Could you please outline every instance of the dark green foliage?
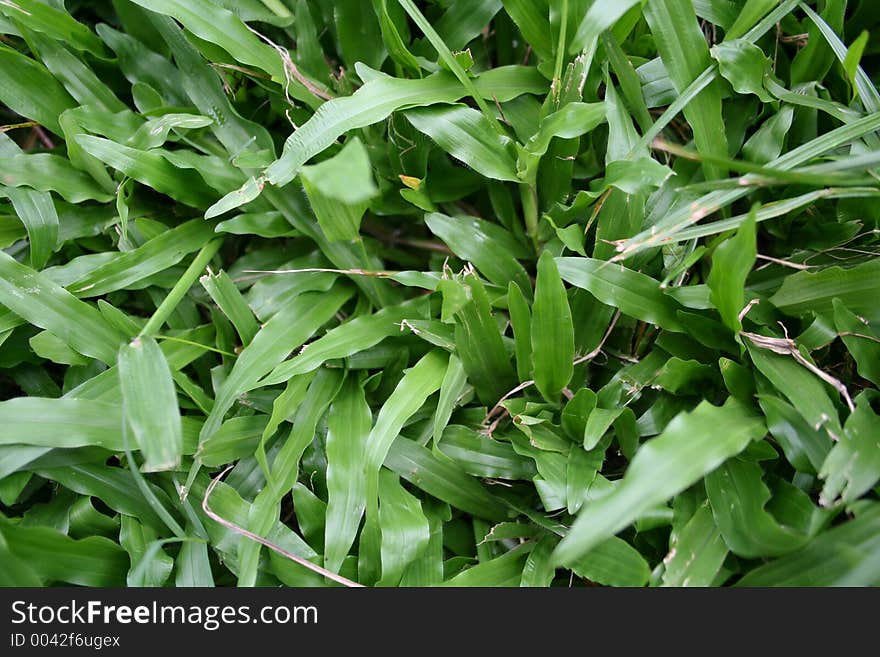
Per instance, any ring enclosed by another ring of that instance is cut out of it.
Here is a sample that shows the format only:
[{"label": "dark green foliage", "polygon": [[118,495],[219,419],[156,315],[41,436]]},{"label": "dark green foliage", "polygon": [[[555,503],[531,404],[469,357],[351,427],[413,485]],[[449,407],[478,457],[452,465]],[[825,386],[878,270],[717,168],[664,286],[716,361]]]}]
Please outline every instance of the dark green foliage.
[{"label": "dark green foliage", "polygon": [[111,3],[17,1],[0,3],[0,563],[0,585],[258,586],[550,586],[879,585],[880,377],[880,115],[874,18],[869,2],[774,0],[115,0]]}]

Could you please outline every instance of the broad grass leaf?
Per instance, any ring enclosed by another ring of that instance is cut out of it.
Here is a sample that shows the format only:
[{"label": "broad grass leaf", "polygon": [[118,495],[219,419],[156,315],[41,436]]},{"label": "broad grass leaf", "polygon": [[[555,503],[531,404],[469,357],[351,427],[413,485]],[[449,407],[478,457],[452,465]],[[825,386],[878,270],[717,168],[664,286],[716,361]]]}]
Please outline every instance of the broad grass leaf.
[{"label": "broad grass leaf", "polygon": [[[690,1],[686,0],[650,0],[645,6],[645,17],[648,22],[660,55],[679,94],[698,78],[710,63],[709,50]],[[693,128],[695,145],[699,152],[724,157],[727,152],[727,136],[721,110],[721,93],[718,83],[710,83],[702,93],[692,99],[684,108],[684,115]],[[704,163],[703,168],[707,178],[724,176],[724,168]]]},{"label": "broad grass leaf", "polygon": [[457,405],[459,405],[468,391],[467,375],[460,361],[455,355],[451,353],[447,368],[442,381],[439,393],[437,407],[434,414],[432,437],[435,449],[437,448],[445,430]]},{"label": "broad grass leaf", "polygon": [[694,411],[676,416],[659,436],[644,444],[633,459],[623,479],[610,494],[583,508],[568,534],[554,551],[554,561],[561,564],[572,563],[603,541],[621,530],[650,508],[665,501],[699,480],[726,460],[744,450],[750,442],[763,436],[766,429],[762,420],[733,398],[729,398],[723,406],[714,406],[704,401]]},{"label": "broad grass leaf", "polygon": [[739,38],[749,30],[768,12],[779,3],[779,0],[746,0],[736,19],[726,32],[725,41]]},{"label": "broad grass leaf", "polygon": [[131,563],[131,568],[126,579],[126,585],[130,587],[159,587],[164,585],[171,573],[174,566],[174,560],[163,551],[160,544],[153,546],[157,538],[155,533],[133,518],[129,517],[123,517],[121,522],[120,543],[128,552]]},{"label": "broad grass leaf", "polygon": [[807,543],[811,536],[780,524],[765,508],[771,497],[770,489],[763,483],[760,465],[743,459],[731,459],[705,478],[706,489],[717,526],[726,544],[734,554],[748,558],[773,557],[794,551]]},{"label": "broad grass leaf", "polygon": [[365,466],[368,476],[373,472],[378,472],[394,440],[398,435],[406,420],[422,406],[430,395],[439,389],[448,363],[448,355],[437,350],[432,350],[407,371],[377,415],[375,423],[366,441],[365,458]]},{"label": "broad grass leaf", "polygon": [[827,429],[835,435],[840,436],[839,413],[821,380],[789,356],[784,356],[759,347],[748,341],[747,348],[753,363],[760,373],[764,375],[777,390],[783,394],[815,430]]},{"label": "broad grass leaf", "polygon": [[[315,438],[317,424],[338,392],[342,383],[341,371],[325,369],[318,373],[313,379],[293,421],[291,430],[275,457],[267,474],[267,485],[258,493],[249,512],[246,525],[250,531],[262,536],[267,536],[278,522],[280,499],[295,485],[299,474],[300,462],[304,451]],[[250,541],[241,545],[238,553],[240,564],[238,575],[238,586],[254,586],[257,582],[261,544]]]},{"label": "broad grass leaf", "polygon": [[394,441],[406,421],[424,404],[428,397],[439,389],[448,363],[448,355],[444,352],[433,350],[421,358],[412,368],[408,369],[378,413],[375,423],[366,441],[364,457],[364,467],[366,479],[365,522],[359,545],[359,577],[362,582],[375,583],[380,574],[381,520],[379,516],[379,486],[380,470]]},{"label": "broad grass leaf", "polygon": [[548,60],[552,58],[554,47],[549,19],[549,2],[545,0],[502,0],[503,7],[511,19],[517,26],[526,41],[541,59]]},{"label": "broad grass leaf", "polygon": [[232,370],[217,393],[214,406],[203,427],[200,440],[204,441],[217,430],[225,414],[232,406],[238,396],[247,391],[275,367],[295,349],[302,346],[322,326],[329,321],[351,294],[351,290],[343,286],[336,286],[325,294],[313,292],[300,295],[290,304],[279,310],[261,329],[246,348],[240,353]]},{"label": "broad grass leaf", "polygon": [[512,280],[524,289],[531,290],[527,273],[516,258],[527,258],[529,254],[528,250],[508,232],[501,227],[479,218],[461,215],[451,216],[439,213],[427,213],[425,217],[425,222],[429,229],[442,240],[462,260],[473,263],[488,280],[498,285],[503,285]]},{"label": "broad grass leaf", "polygon": [[437,449],[459,465],[464,471],[473,476],[515,480],[527,480],[535,475],[535,469],[531,460],[521,456],[507,443],[502,441],[487,439],[472,430],[460,425],[449,425],[443,433],[442,440],[438,442]]},{"label": "broad grass leaf", "polygon": [[[241,458],[253,455],[266,432],[269,418],[263,414],[253,416],[242,416],[229,418],[209,437],[200,444],[196,455],[202,464],[212,467],[224,465]],[[268,432],[271,436],[278,427]]]},{"label": "broad grass leaf", "polygon": [[218,223],[215,228],[215,232],[224,232],[239,235],[255,235],[267,238],[276,238],[296,235],[296,231],[278,211],[270,211],[259,213],[243,213],[232,218]]},{"label": "broad grass leaf", "polygon": [[725,41],[712,47],[711,52],[712,57],[718,62],[720,73],[731,85],[738,94],[754,94],[764,103],[770,102],[774,99],[764,88],[764,77],[769,74],[771,63],[762,50],[757,46],[742,39]]},{"label": "broad grass leaf", "polygon": [[673,299],[663,293],[658,282],[650,277],[616,264],[590,258],[563,257],[555,259],[561,278],[571,284],[588,291],[597,299],[603,303],[620,309],[623,313],[644,321],[652,323],[671,331],[679,331],[683,330],[676,314],[680,305]]},{"label": "broad grass leaf", "polygon": [[0,536],[0,557],[6,566],[0,573],[0,585],[7,587],[39,587],[44,585],[44,581],[37,573],[27,562],[25,558],[19,557],[13,554],[8,545],[5,539]]},{"label": "broad grass leaf", "polygon": [[110,326],[93,306],[79,300],[43,274],[17,262],[4,252],[0,252],[0,303],[24,319],[50,331],[76,351],[109,364],[115,362],[117,348],[122,340],[121,334]]},{"label": "broad grass leaf", "polygon": [[620,86],[625,105],[643,133],[649,129],[653,121],[651,117],[643,94],[640,80],[633,65],[627,57],[618,41],[610,31],[602,34],[602,42],[607,54],[608,60]]},{"label": "broad grass leaf", "polygon": [[607,146],[604,159],[606,166],[615,161],[624,159],[631,155],[635,156],[637,151],[642,150],[637,154],[641,159],[648,156],[647,149],[638,149],[638,135],[635,130],[632,119],[620,99],[610,76],[606,76],[605,107],[609,133]]},{"label": "broad grass leaf", "polygon": [[[43,527],[22,527],[19,523],[14,524],[0,515],[0,535],[10,553],[17,559],[24,560],[35,574],[46,583],[63,583],[84,586],[120,586],[124,583],[129,561],[127,554],[118,544],[104,537],[93,536],[75,540],[56,530]],[[63,554],[64,559],[57,557]]]},{"label": "broad grass leaf", "polygon": [[785,139],[791,127],[794,116],[794,107],[786,105],[781,108],[779,112],[774,114],[764,122],[758,130],[754,132],[744,144],[742,150],[744,156],[752,162],[761,163],[767,163],[779,157],[784,147]]},{"label": "broad grass leaf", "polygon": [[759,404],[767,419],[768,431],[778,441],[790,463],[800,471],[815,473],[819,471],[831,447],[831,440],[824,428],[811,427],[807,421],[793,406],[779,398],[771,395],[762,395],[758,397]]},{"label": "broad grass leaf", "polygon": [[745,285],[747,277],[754,265],[757,252],[755,218],[755,208],[753,208],[747,221],[741,225],[735,234],[717,246],[712,256],[712,268],[707,280],[710,290],[710,298],[713,304],[718,310],[725,325],[736,334],[743,326],[739,316],[745,306]]},{"label": "broad grass leaf", "polygon": [[212,226],[198,218],[162,232],[139,247],[119,254],[107,263],[96,267],[67,287],[70,292],[81,298],[97,297],[119,290],[128,288],[172,267],[180,262],[189,254],[197,251],[206,245],[213,236]]},{"label": "broad grass leaf", "polygon": [[489,561],[479,563],[469,567],[444,582],[443,586],[460,587],[515,587],[519,586],[524,563],[533,545],[526,544]]},{"label": "broad grass leaf", "polygon": [[653,159],[648,157],[631,160],[620,160],[608,163],[605,177],[602,181],[602,189],[614,187],[628,195],[647,194],[659,187],[674,174],[668,167]]},{"label": "broad grass leaf", "polygon": [[128,423],[144,458],[143,470],[150,471],[174,469],[179,465],[183,447],[182,427],[175,388],[170,369],[163,353],[154,339],[146,336],[136,338],[120,348],[117,364],[123,401],[124,421]]},{"label": "broad grass leaf", "polygon": [[338,572],[355,539],[364,510],[366,499],[365,473],[362,466],[366,439],[370,432],[372,417],[363,389],[350,375],[330,409],[326,442],[328,495],[325,534],[324,566],[331,571]]},{"label": "broad grass leaf", "polygon": [[715,522],[710,506],[704,502],[697,510],[683,528],[672,545],[669,553],[664,560],[665,566],[663,577],[663,586],[676,587],[707,587],[712,585],[721,569],[729,551]]},{"label": "broad grass leaf", "polygon": [[[378,19],[383,41],[390,57],[402,69],[412,73],[417,77],[421,77],[421,66],[418,60],[408,47],[408,26],[402,15],[402,11],[393,0],[371,0],[375,12]],[[305,6],[305,0],[299,0]]]},{"label": "broad grass leaf", "polygon": [[518,181],[515,164],[509,150],[510,140],[499,136],[486,117],[478,111],[463,105],[450,105],[409,110],[405,114],[408,121],[417,129],[427,135],[445,151],[486,177],[504,181]]},{"label": "broad grass leaf", "polygon": [[46,192],[55,192],[70,203],[79,203],[89,200],[107,202],[113,197],[88,175],[74,167],[68,159],[49,153],[20,153],[0,161],[0,179],[12,187],[33,189]]},{"label": "broad grass leaf", "polygon": [[215,583],[208,555],[207,543],[200,541],[187,541],[182,544],[179,552],[175,560],[175,586],[180,588],[195,587],[213,587]]},{"label": "broad grass leaf", "polygon": [[877,448],[880,440],[879,418],[873,411],[868,397],[863,393],[856,399],[856,408],[846,421],[839,441],[833,446],[826,459],[819,474],[825,481],[819,500],[824,507],[838,502],[851,503],[868,491],[880,480],[880,452]]},{"label": "broad grass leaf", "polygon": [[502,521],[509,517],[508,508],[501,500],[490,493],[477,478],[468,475],[460,466],[446,458],[440,459],[429,450],[402,436],[394,440],[384,461],[384,466],[395,472],[414,486],[458,509],[487,520]]},{"label": "broad grass leaf", "polygon": [[456,312],[455,333],[456,352],[481,401],[491,407],[509,390],[515,385],[515,375],[499,329],[492,313],[485,287],[475,275],[467,275],[463,283],[470,291],[470,296]]},{"label": "broad grass leaf", "polygon": [[878,272],[880,272],[880,261],[872,260],[849,268],[833,266],[816,272],[805,271],[798,272],[784,279],[781,287],[768,301],[788,315],[801,315],[808,312],[829,313],[833,312],[833,302],[836,298],[851,311],[871,322],[880,322],[880,311],[872,300],[878,291]]},{"label": "broad grass leaf", "polygon": [[[874,585],[878,577],[875,557],[878,546],[878,531],[880,527],[880,506],[871,503],[854,519],[839,525],[820,535],[802,549],[758,567],[745,575],[736,585],[742,587],[783,586],[829,586],[844,582],[849,585]],[[858,577],[860,564],[872,565],[870,569]]]},{"label": "broad grass leaf", "polygon": [[834,309],[833,313],[834,327],[856,362],[858,374],[876,385],[880,386],[880,338],[869,324],[864,319],[853,313],[836,297],[833,301]]},{"label": "broad grass leaf", "polygon": [[100,58],[106,58],[108,54],[106,48],[99,38],[85,25],[77,21],[68,13],[62,9],[34,0],[16,0],[15,2],[5,3],[0,7],[0,13],[20,23],[28,28],[58,40],[78,50],[88,52]]},{"label": "broad grass leaf", "polygon": [[76,138],[78,144],[91,155],[128,176],[144,184],[181,202],[194,207],[205,207],[214,201],[215,193],[195,171],[178,168],[161,155],[151,151],[139,150],[98,137],[79,134]]},{"label": "broad grass leaf", "polygon": [[336,31],[336,37],[339,43],[339,51],[348,67],[354,67],[355,63],[361,62],[373,68],[380,68],[387,55],[387,51],[381,38],[380,27],[375,14],[366,3],[359,0],[341,0],[334,4],[333,15]]},{"label": "broad grass leaf", "polygon": [[240,18],[230,11],[208,0],[199,0],[184,2],[177,0],[133,0],[139,5],[153,12],[172,17],[198,37],[219,46],[242,64],[255,66],[280,82],[284,80],[284,72],[282,60],[277,51],[248,28]]},{"label": "broad grass leaf", "polygon": [[331,241],[354,240],[359,237],[360,224],[370,200],[379,192],[374,182],[368,154],[362,142],[355,137],[347,142],[337,155],[316,165],[303,167],[300,176],[315,215],[327,239]]},{"label": "broad grass leaf", "polygon": [[[43,34],[25,29],[24,34],[32,50],[38,53],[42,62],[71,95],[82,105],[98,107],[109,111],[120,112],[127,108],[108,85],[104,83],[90,67],[68,49],[70,42],[65,39],[56,40]],[[89,35],[103,52],[108,52],[103,43],[89,31]],[[106,58],[106,54],[101,58]]]},{"label": "broad grass leaf", "polygon": [[376,586],[394,586],[398,584],[407,567],[416,560],[427,547],[430,537],[429,522],[422,510],[422,506],[419,500],[402,486],[397,475],[391,471],[383,469],[380,473],[379,486],[379,521],[381,533],[381,567],[382,577]]},{"label": "broad grass leaf", "polygon": [[855,84],[860,70],[860,62],[868,42],[869,34],[865,29],[853,42],[847,50],[843,64],[847,77],[851,84]]},{"label": "broad grass leaf", "polygon": [[[72,463],[59,467],[41,467],[36,470],[40,475],[82,495],[98,498],[111,509],[119,513],[133,518],[159,532],[165,532],[165,525],[150,503],[140,492],[132,474],[129,470],[91,463]],[[152,484],[148,484],[155,498],[168,509],[171,505],[171,501],[163,490]]]},{"label": "broad grass leaf", "polygon": [[435,26],[438,33],[451,50],[459,51],[465,48],[470,41],[477,37],[492,20],[502,7],[502,0],[455,0],[438,20]]},{"label": "broad grass leaf", "polygon": [[64,111],[74,106],[75,102],[62,86],[42,64],[3,44],[0,48],[0,101],[18,114],[36,121],[58,135],[62,133],[58,118]]},{"label": "broad grass leaf", "polygon": [[[286,140],[282,156],[266,169],[265,176],[268,181],[277,186],[283,186],[292,180],[307,161],[333,144],[336,139],[346,132],[382,121],[392,113],[403,108],[434,104],[440,102],[454,102],[464,95],[464,91],[451,75],[441,72],[420,80],[406,80],[380,76],[366,83],[351,96],[337,98],[327,102],[305,123]],[[229,194],[209,209],[206,214],[208,218],[227,212],[244,203],[253,200],[255,195],[242,195],[237,191]]]},{"label": "broad grass leaf", "polygon": [[[842,65],[847,66],[847,57],[848,51],[843,42],[829,23],[826,18],[818,14],[808,6],[804,6],[803,9],[833,51],[835,56]],[[880,93],[861,66],[856,65],[854,74],[855,80],[855,86],[862,103],[867,111],[874,113],[880,111]],[[829,3],[824,14],[836,16],[845,10],[843,3]],[[847,70],[854,70],[851,63]]]},{"label": "broad grass leaf", "polygon": [[558,537],[549,534],[540,538],[530,553],[523,567],[522,576],[520,583],[520,587],[546,587],[550,586],[556,574],[556,570],[550,559],[553,549],[558,541]]},{"label": "broad grass leaf", "polygon": [[552,255],[546,250],[539,258],[534,303],[532,309],[531,327],[530,331],[535,385],[548,402],[556,402],[563,388],[567,386],[573,374],[574,346],[574,330],[571,313],[565,288]]},{"label": "broad grass leaf", "polygon": [[199,281],[227,318],[233,323],[240,338],[243,346],[247,346],[257,334],[260,327],[254,315],[241,293],[227,273],[222,271],[201,277]]},{"label": "broad grass leaf", "polygon": [[636,587],[644,586],[648,581],[650,574],[650,569],[647,563],[640,553],[627,542],[617,537],[612,537],[599,544],[582,557],[570,563],[569,567],[575,574],[590,581],[607,586]]},{"label": "broad grass leaf", "polygon": [[[382,121],[394,112],[410,108],[456,102],[467,93],[450,73],[441,71],[419,80],[399,79],[381,74],[372,78],[352,95],[333,99],[322,105],[318,111],[286,140],[282,156],[267,168],[264,175],[267,181],[276,186],[283,186],[292,180],[307,161],[327,148],[344,133]],[[546,82],[533,68],[512,66],[493,69],[475,80],[476,90],[483,96],[504,101],[525,93],[539,93],[546,88]],[[206,216],[211,217],[233,209],[245,201],[235,202],[234,192],[209,209]]]},{"label": "broad grass leaf", "polygon": [[630,10],[643,0],[599,0],[592,4],[587,12],[580,21],[576,32],[568,46],[569,53],[573,54],[588,47],[603,32],[609,29]]},{"label": "broad grass leaf", "polygon": [[402,321],[422,315],[427,307],[427,298],[417,298],[404,303],[384,308],[375,313],[354,318],[347,322],[330,330],[324,335],[309,344],[307,348],[289,360],[278,365],[261,381],[261,385],[271,385],[287,381],[290,377],[313,371],[329,360],[348,357],[379,344],[382,340],[400,333]]},{"label": "broad grass leaf", "polygon": [[538,130],[527,140],[518,155],[516,166],[518,176],[525,182],[534,183],[541,159],[547,152],[554,138],[570,139],[581,136],[590,132],[605,120],[605,103],[591,103],[571,102],[541,120]]},{"label": "broad grass leaf", "polygon": [[531,321],[531,311],[523,293],[518,285],[511,281],[508,287],[508,305],[510,320],[514,335],[516,368],[517,374],[520,381],[526,381],[531,379],[532,369]]}]

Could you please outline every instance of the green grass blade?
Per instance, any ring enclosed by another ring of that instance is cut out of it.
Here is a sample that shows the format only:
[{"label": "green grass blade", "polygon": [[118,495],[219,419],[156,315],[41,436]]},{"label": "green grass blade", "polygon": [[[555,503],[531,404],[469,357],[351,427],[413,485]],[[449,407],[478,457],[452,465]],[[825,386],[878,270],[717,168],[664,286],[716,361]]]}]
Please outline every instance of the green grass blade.
[{"label": "green grass blade", "polygon": [[621,530],[654,505],[661,503],[696,482],[726,460],[742,451],[751,441],[763,436],[765,429],[762,420],[730,397],[720,408],[703,401],[692,413],[678,415],[658,437],[645,444],[637,453],[620,484],[609,494],[583,509],[568,534],[554,551],[555,563],[571,564],[608,538]]},{"label": "green grass blade", "polygon": [[395,472],[418,488],[454,507],[488,520],[500,521],[508,517],[507,509],[503,503],[488,492],[476,478],[470,476],[456,464],[446,459],[440,460],[429,450],[403,437],[398,437],[392,444],[385,461],[385,466]]},{"label": "green grass blade", "polygon": [[121,335],[110,326],[95,308],[77,299],[43,274],[17,262],[5,253],[0,252],[0,303],[30,322],[50,331],[76,351],[107,363],[115,362],[116,350],[121,342]]},{"label": "green grass blade", "polygon": [[589,44],[599,37],[601,33],[609,29],[632,8],[639,4],[642,0],[599,0],[592,4],[580,22],[576,32],[569,44],[569,53],[573,54],[587,48]]},{"label": "green grass blade", "polygon": [[[3,193],[11,202],[16,213],[26,229],[30,246],[29,257],[31,267],[37,270],[42,269],[58,245],[59,221],[55,207],[50,194],[26,189],[3,188]],[[17,150],[13,142],[4,135],[0,135],[0,154],[4,159]]]},{"label": "green grass blade", "polygon": [[407,491],[400,483],[398,476],[389,470],[381,470],[379,482],[379,522],[381,533],[381,567],[382,577],[376,586],[397,586],[407,567],[415,561],[427,547],[430,537],[429,524],[418,499]]},{"label": "green grass blade", "polygon": [[36,0],[15,0],[15,2],[3,3],[0,7],[0,13],[20,23],[28,28],[59,40],[74,48],[91,53],[100,58],[104,58],[108,54],[104,45],[96,35],[83,24],[75,20],[72,16],[62,9],[56,8]]},{"label": "green grass blade", "polygon": [[725,324],[736,334],[742,327],[739,315],[745,306],[745,285],[747,276],[754,266],[757,251],[755,231],[755,208],[753,208],[749,219],[741,225],[736,234],[715,248],[712,258],[712,269],[707,280],[710,290],[710,299],[721,315]]},{"label": "green grass blade", "polygon": [[538,260],[538,269],[530,331],[535,384],[545,399],[552,403],[557,400],[563,388],[567,386],[573,374],[574,346],[574,330],[571,312],[563,283],[553,258],[546,250]]},{"label": "green grass blade", "polygon": [[806,534],[782,525],[764,508],[771,496],[770,489],[762,482],[760,465],[739,459],[732,459],[706,477],[705,484],[716,522],[726,544],[735,554],[749,558],[778,556],[795,550],[806,544],[810,537]]},{"label": "green grass blade", "polygon": [[[878,529],[880,525],[880,507],[871,504],[855,519],[840,525],[819,536],[802,550],[765,564],[751,571],[736,584],[742,587],[780,586],[830,586],[842,580],[846,580],[847,574],[855,571],[854,567],[876,554]],[[848,580],[851,585],[870,585],[876,581],[876,571],[865,580]]]},{"label": "green grass blade", "polygon": [[328,499],[326,521],[324,567],[337,573],[353,543],[365,508],[366,494],[365,472],[362,466],[366,439],[370,432],[372,416],[361,387],[351,375],[330,409],[326,442]]},{"label": "green grass blade", "polygon": [[363,143],[355,137],[347,141],[338,154],[316,165],[303,167],[300,174],[304,189],[323,233],[331,242],[359,240],[360,224],[370,200],[377,195],[378,189],[373,180],[369,157]]},{"label": "green grass blade", "polygon": [[79,134],[76,138],[78,144],[92,156],[132,178],[183,203],[195,207],[202,207],[208,205],[214,200],[215,194],[206,184],[203,178],[195,172],[176,167],[165,158],[153,152],[131,148],[103,138]]},{"label": "green grass blade", "polygon": [[843,434],[828,454],[820,472],[820,477],[825,480],[819,501],[824,507],[838,502],[851,503],[872,488],[880,478],[880,459],[875,448],[878,437],[878,417],[873,411],[867,398],[863,395],[857,399],[856,409],[849,417],[844,426]]},{"label": "green grass blade", "polygon": [[587,258],[557,258],[556,263],[563,280],[588,291],[603,303],[619,308],[623,313],[657,325],[672,331],[682,331],[677,315],[678,305],[671,297],[664,294],[658,282],[650,277],[618,265],[613,265],[604,261]]},{"label": "green grass blade", "polygon": [[0,101],[18,114],[34,120],[56,134],[61,136],[62,132],[58,119],[61,113],[75,105],[75,101],[67,93],[61,85],[43,65],[28,57],[6,46],[0,46]]},{"label": "green grass blade", "polygon": [[[32,571],[45,581],[85,586],[122,586],[129,564],[128,555],[118,544],[104,537],[91,536],[76,541],[57,530],[44,527],[25,527],[11,523],[4,517],[0,517],[0,534],[12,556],[26,561]],[[65,555],[64,560],[57,557],[61,554]]]},{"label": "green grass blade", "polygon": [[253,339],[259,330],[259,325],[253,313],[235,284],[225,271],[204,275],[198,280],[221,310],[236,328],[243,346],[247,346]]},{"label": "green grass blade", "polygon": [[46,192],[55,192],[70,203],[79,203],[89,200],[106,202],[114,197],[88,175],[77,169],[65,158],[49,153],[19,153],[3,160],[0,164],[0,173],[7,184],[18,188],[27,187]]},{"label": "green grass blade", "polygon": [[405,115],[408,121],[417,129],[427,135],[446,152],[488,178],[505,181],[518,181],[515,164],[507,149],[509,139],[499,136],[491,127],[490,120],[477,111],[462,105],[453,105],[448,107],[431,107],[406,111]]},{"label": "green grass blade", "polygon": [[[651,0],[646,6],[645,15],[657,43],[657,47],[677,90],[681,93],[700,76],[710,62],[709,51],[690,2],[686,0]],[[685,116],[693,128],[696,146],[699,151],[722,156],[727,155],[727,139],[721,112],[721,98],[718,84],[711,83],[683,109]],[[723,176],[724,170],[713,166],[703,166],[708,179]]]},{"label": "green grass blade", "polygon": [[663,586],[676,587],[708,587],[712,584],[721,569],[728,550],[715,523],[710,505],[704,503],[693,515],[679,534],[668,559],[663,576]]},{"label": "green grass blade", "polygon": [[838,299],[852,311],[872,322],[880,322],[880,313],[873,301],[873,295],[877,293],[877,273],[880,268],[880,263],[874,260],[850,268],[830,267],[817,272],[804,271],[785,278],[780,288],[770,299],[772,304],[787,314],[801,315],[807,312],[817,312],[828,313],[833,312],[833,300]]},{"label": "green grass blade", "polygon": [[231,408],[238,396],[247,391],[292,351],[300,347],[322,326],[329,321],[351,294],[351,290],[343,286],[335,286],[329,294],[307,293],[296,298],[292,303],[281,309],[267,322],[250,343],[239,355],[233,368],[218,391],[214,406],[203,427],[200,441],[206,440],[217,430],[224,415]]},{"label": "green grass blade", "polygon": [[213,235],[212,226],[201,219],[197,219],[168,230],[137,248],[120,254],[112,260],[95,268],[68,287],[69,291],[81,298],[101,296],[117,290],[125,289],[158,273],[166,270],[182,261],[185,256],[204,247]]},{"label": "green grass blade", "polygon": [[182,426],[174,384],[170,369],[155,339],[145,336],[137,337],[128,344],[120,348],[117,364],[123,400],[124,421],[128,422],[145,461],[143,467],[146,472],[173,469],[179,466],[183,447]]},{"label": "green grass blade", "polygon": [[401,321],[419,316],[426,308],[425,299],[414,299],[399,305],[387,307],[373,314],[355,318],[348,322],[332,329],[312,343],[298,355],[278,366],[260,382],[263,386],[284,382],[293,376],[313,371],[329,360],[345,358],[376,345],[386,338],[401,333]]},{"label": "green grass blade", "polygon": [[[800,6],[820,31],[837,58],[842,64],[846,61],[847,49],[839,37],[822,17],[806,4],[801,2]],[[880,112],[880,93],[862,67],[858,66],[855,73],[855,83],[860,99],[866,110],[871,113]]]}]

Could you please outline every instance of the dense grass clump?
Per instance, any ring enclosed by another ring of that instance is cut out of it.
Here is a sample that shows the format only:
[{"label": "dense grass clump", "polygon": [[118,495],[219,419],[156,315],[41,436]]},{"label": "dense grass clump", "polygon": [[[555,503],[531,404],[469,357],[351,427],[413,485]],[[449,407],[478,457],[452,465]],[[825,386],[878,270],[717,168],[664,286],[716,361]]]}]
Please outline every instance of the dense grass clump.
[{"label": "dense grass clump", "polygon": [[255,586],[868,585],[880,583],[880,257],[880,95],[874,83],[878,14],[871,0],[127,0],[16,0],[0,3],[0,558],[3,585]]}]

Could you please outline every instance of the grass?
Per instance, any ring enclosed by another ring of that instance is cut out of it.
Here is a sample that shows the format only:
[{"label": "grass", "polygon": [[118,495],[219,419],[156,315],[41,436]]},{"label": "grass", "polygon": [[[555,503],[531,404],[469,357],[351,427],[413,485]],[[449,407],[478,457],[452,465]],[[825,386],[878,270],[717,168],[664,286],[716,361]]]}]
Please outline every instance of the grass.
[{"label": "grass", "polygon": [[0,556],[2,585],[253,586],[822,586],[879,584],[880,515],[880,239],[880,100],[872,0],[775,1],[605,0],[282,0],[117,0],[105,3],[16,0],[0,3]]}]

